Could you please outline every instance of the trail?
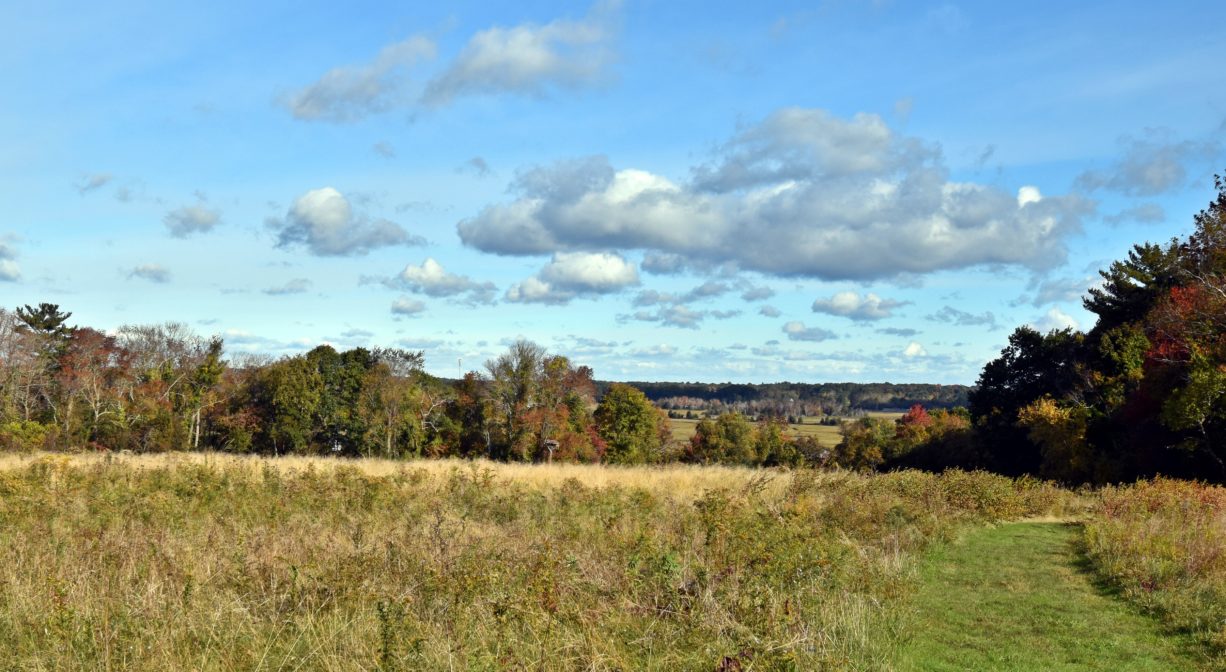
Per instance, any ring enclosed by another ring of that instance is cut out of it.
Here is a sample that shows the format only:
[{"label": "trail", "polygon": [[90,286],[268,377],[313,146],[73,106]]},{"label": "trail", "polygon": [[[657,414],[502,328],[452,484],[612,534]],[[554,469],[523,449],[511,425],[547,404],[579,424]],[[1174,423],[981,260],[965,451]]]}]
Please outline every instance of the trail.
[{"label": "trail", "polygon": [[976,530],[963,539],[933,553],[922,568],[921,583],[897,668],[901,671],[919,670],[1150,671],[1174,672],[1199,669],[1188,641],[1165,634],[1157,623],[1096,585],[1075,545],[1080,526],[1047,522],[1023,522]]}]

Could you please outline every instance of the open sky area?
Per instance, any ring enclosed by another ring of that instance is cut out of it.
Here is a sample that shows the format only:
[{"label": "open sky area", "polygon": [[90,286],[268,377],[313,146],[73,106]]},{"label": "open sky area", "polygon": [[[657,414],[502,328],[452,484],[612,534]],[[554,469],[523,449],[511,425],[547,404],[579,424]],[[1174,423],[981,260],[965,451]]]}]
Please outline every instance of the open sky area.
[{"label": "open sky area", "polygon": [[0,199],[0,306],[56,302],[78,323],[103,329],[171,320],[224,336],[230,353],[292,354],[325,342],[340,348],[380,345],[425,350],[427,369],[440,376],[477,368],[517,337],[528,338],[612,380],[805,381],[972,383],[1016,326],[1091,328],[1079,299],[1103,267],[1138,243],[1186,235],[1226,164],[1226,2],[709,2],[630,0],[585,5],[559,2],[296,2],[0,2]]}]

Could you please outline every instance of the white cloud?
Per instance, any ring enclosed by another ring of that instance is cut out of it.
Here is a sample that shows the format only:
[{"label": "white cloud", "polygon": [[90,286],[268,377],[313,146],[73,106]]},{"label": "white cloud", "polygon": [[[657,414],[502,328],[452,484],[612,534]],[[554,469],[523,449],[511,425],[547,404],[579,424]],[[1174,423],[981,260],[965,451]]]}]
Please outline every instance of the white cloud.
[{"label": "white cloud", "polygon": [[128,274],[128,278],[138,278],[161,284],[167,283],[171,277],[170,271],[158,264],[142,264],[131,269]]},{"label": "white cloud", "polygon": [[1017,200],[1018,206],[1022,207],[1031,203],[1040,203],[1043,197],[1039,189],[1034,186],[1022,186],[1018,191]]},{"label": "white cloud", "polygon": [[529,302],[553,304],[564,304],[577,297],[601,295],[618,292],[639,283],[637,268],[618,254],[575,252],[555,254],[553,258],[537,275],[509,288],[506,293],[506,300],[514,302]]},{"label": "white cloud", "polygon": [[370,219],[355,213],[348,199],[332,186],[309,191],[297,198],[283,219],[270,218],[267,225],[278,232],[278,247],[286,247],[298,244],[305,245],[311,253],[321,256],[340,256],[363,255],[375,248],[402,245],[424,245],[424,239],[411,235],[397,224],[385,219]]},{"label": "white cloud", "polygon": [[469,277],[448,272],[439,262],[432,258],[427,258],[419,265],[407,265],[391,284],[395,286],[401,286],[411,291],[433,297],[454,297],[465,294],[470,302],[487,303],[491,301],[496,288],[492,282],[476,282]]},{"label": "white cloud", "polygon": [[1037,330],[1044,333],[1054,330],[1062,330],[1066,329],[1079,330],[1080,326],[1077,320],[1068,314],[1058,308],[1053,307],[1042,317],[1035,321],[1034,326]]},{"label": "white cloud", "polygon": [[771,288],[767,286],[760,286],[756,287],[748,287],[741,295],[742,299],[749,302],[761,300],[765,300],[771,298],[775,295],[775,291]]},{"label": "white cloud", "polygon": [[527,23],[512,27],[494,27],[476,33],[447,68],[428,83],[422,96],[424,105],[437,107],[447,104],[458,96],[506,93],[541,96],[553,89],[576,89],[592,86],[608,79],[607,70],[613,59],[613,5],[598,5],[586,19],[580,21],[558,20],[542,25]]},{"label": "white cloud", "polygon": [[635,357],[643,357],[654,358],[658,357],[671,358],[677,354],[677,347],[665,343],[630,351],[627,355]]},{"label": "white cloud", "polygon": [[16,261],[17,256],[17,251],[12,247],[0,241],[0,281],[9,282],[15,282],[19,280],[21,275],[20,268]]},{"label": "white cloud", "polygon": [[1176,189],[1186,184],[1188,164],[1201,160],[1212,158],[1220,152],[1220,145],[1213,141],[1177,140],[1168,129],[1146,129],[1142,137],[1125,136],[1119,140],[1123,155],[1106,170],[1088,170],[1077,176],[1076,185],[1087,191],[1103,189],[1134,196],[1152,196]]},{"label": "white cloud", "polygon": [[677,297],[673,294],[652,289],[647,289],[639,292],[632,301],[632,305],[639,307],[662,305],[677,302]]},{"label": "white cloud", "polygon": [[339,122],[358,120],[372,114],[385,111],[410,100],[406,89],[408,69],[419,62],[434,57],[435,46],[432,40],[418,35],[385,47],[369,64],[335,68],[327,72],[316,82],[286,97],[282,102],[295,118],[303,120],[317,120]]},{"label": "white cloud", "polygon": [[759,310],[759,314],[767,317],[774,318],[780,317],[782,315],[782,311],[775,307],[770,305],[763,305]]},{"label": "white cloud", "polygon": [[312,284],[310,280],[305,278],[297,278],[289,281],[284,285],[277,287],[272,287],[261,290],[266,294],[274,296],[297,294],[305,293],[311,288]]},{"label": "white cloud", "polygon": [[853,291],[838,292],[829,299],[817,299],[812,305],[812,312],[822,313],[849,318],[854,321],[872,321],[892,317],[892,310],[910,303],[891,299],[884,299],[873,293],[868,293],[863,296]]},{"label": "white cloud", "polygon": [[925,317],[930,321],[941,322],[958,326],[986,326],[990,329],[996,329],[998,325],[995,315],[989,310],[981,314],[974,314],[946,305],[940,310]]},{"label": "white cloud", "polygon": [[396,315],[406,316],[410,316],[418,314],[424,311],[426,307],[422,301],[403,296],[394,300],[391,306],[391,312]]},{"label": "white cloud", "polygon": [[184,238],[194,233],[204,233],[213,229],[220,220],[220,212],[209,208],[202,204],[181,207],[166,214],[163,218],[163,222],[173,237]]},{"label": "white cloud", "polygon": [[928,354],[922,345],[917,342],[911,341],[902,352],[903,356],[909,358],[924,357]]},{"label": "white cloud", "polygon": [[796,321],[791,321],[782,326],[782,330],[787,336],[789,340],[798,341],[808,341],[819,342],[828,340],[837,339],[838,335],[831,331],[815,327],[806,327],[802,322]]},{"label": "white cloud", "polygon": [[603,156],[572,160],[520,173],[512,185],[519,198],[509,203],[491,205],[456,227],[463,243],[484,251],[515,256],[578,250],[645,250],[644,268],[654,273],[676,272],[691,266],[728,264],[773,275],[837,280],[890,278],[990,264],[1045,270],[1061,264],[1066,257],[1065,237],[1080,230],[1080,217],[1092,211],[1092,203],[1078,196],[1045,197],[1020,204],[1018,197],[991,186],[950,181],[938,148],[893,133],[878,116],[862,114],[845,121],[821,110],[789,108],[779,111],[725,143],[715,161],[694,168],[691,182],[684,185],[640,169],[614,169]]},{"label": "white cloud", "polygon": [[631,315],[619,316],[619,320],[633,319],[637,321],[656,322],[664,326],[691,329],[697,329],[700,323],[707,317],[712,315],[711,311],[699,310],[694,310],[684,305],[675,304],[661,307],[654,311],[637,311]]},{"label": "white cloud", "polygon": [[1074,278],[1053,278],[1042,280],[1035,280],[1030,287],[1034,293],[1030,295],[1024,295],[1011,305],[1027,302],[1037,307],[1053,303],[1065,303],[1080,300],[1091,287],[1101,284],[1101,278],[1090,277]]},{"label": "white cloud", "polygon": [[1131,221],[1148,224],[1161,223],[1166,219],[1165,210],[1159,205],[1155,203],[1143,203],[1123,210],[1115,214],[1102,217],[1103,221],[1109,224],[1116,225]]}]

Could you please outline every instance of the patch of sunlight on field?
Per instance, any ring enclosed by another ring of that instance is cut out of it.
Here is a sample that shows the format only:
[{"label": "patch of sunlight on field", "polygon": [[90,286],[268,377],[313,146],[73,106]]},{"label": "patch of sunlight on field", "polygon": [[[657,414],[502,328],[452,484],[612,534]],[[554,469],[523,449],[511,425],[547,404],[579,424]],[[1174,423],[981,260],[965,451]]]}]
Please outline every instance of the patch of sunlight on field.
[{"label": "patch of sunlight on field", "polygon": [[[837,426],[817,425],[817,418],[811,418],[805,417],[805,424],[789,424],[788,433],[794,436],[811,436],[816,438],[822,446],[831,448],[837,445],[842,439],[841,429]],[[669,418],[668,422],[672,438],[676,441],[688,443],[694,434],[698,419]]]},{"label": "patch of sunlight on field", "polygon": [[355,469],[370,476],[389,476],[403,471],[424,472],[433,477],[447,476],[454,472],[488,472],[498,479],[510,481],[540,490],[551,489],[571,479],[593,488],[621,487],[642,489],[681,500],[698,498],[708,491],[719,489],[738,490],[752,484],[767,494],[783,493],[793,478],[789,471],[735,466],[670,464],[661,465],[625,466],[561,463],[503,463],[486,460],[440,459],[394,460],[367,458],[360,459],[307,456],[266,457],[204,452],[178,452],[156,454],[81,453],[77,454],[49,453],[10,454],[0,456],[0,470],[21,469],[40,461],[76,466],[88,466],[103,462],[110,462],[141,469],[159,469],[188,464],[207,464],[219,467],[246,467],[257,473],[269,467],[284,471],[301,472],[311,469],[322,472],[343,468]]}]

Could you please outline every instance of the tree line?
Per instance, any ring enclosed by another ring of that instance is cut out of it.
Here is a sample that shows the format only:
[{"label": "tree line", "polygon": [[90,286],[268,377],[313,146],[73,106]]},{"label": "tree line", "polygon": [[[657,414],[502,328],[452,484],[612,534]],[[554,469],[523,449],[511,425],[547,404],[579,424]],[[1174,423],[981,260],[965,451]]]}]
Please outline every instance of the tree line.
[{"label": "tree line", "polygon": [[920,403],[928,408],[951,408],[967,405],[970,387],[960,385],[871,383],[794,383],[790,382],[757,384],[670,382],[630,382],[662,409],[698,410],[717,414],[730,411],[756,416],[848,416],[867,411],[906,409]]},{"label": "tree line", "polygon": [[1087,294],[1083,306],[1098,318],[1090,331],[1054,330],[1045,334],[1024,325],[1014,331],[1000,356],[985,366],[964,410],[928,412],[918,407],[894,423],[868,418],[847,425],[834,458],[847,466],[884,469],[909,466],[937,469],[949,467],[983,468],[1010,475],[1030,474],[1071,483],[1127,481],[1159,474],[1226,482],[1226,181],[1215,177],[1216,198],[1194,217],[1194,231],[1185,239],[1135,245],[1126,257],[1100,272],[1102,283]]},{"label": "tree line", "polygon": [[214,450],[238,453],[385,457],[478,457],[509,461],[573,461],[629,464],[674,461],[798,464],[821,456],[813,441],[787,439],[780,420],[753,423],[737,413],[700,423],[696,441],[674,441],[665,416],[640,390],[627,384],[606,384],[599,400],[592,370],[523,339],[461,380],[443,380],[425,373],[423,352],[391,348],[337,350],[325,344],[295,356],[226,358],[221,337],[204,337],[177,323],[125,326],[109,334],[88,327],[68,325],[72,314],[51,303],[0,311],[0,448],[12,450],[65,449],[133,451]]}]

